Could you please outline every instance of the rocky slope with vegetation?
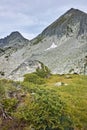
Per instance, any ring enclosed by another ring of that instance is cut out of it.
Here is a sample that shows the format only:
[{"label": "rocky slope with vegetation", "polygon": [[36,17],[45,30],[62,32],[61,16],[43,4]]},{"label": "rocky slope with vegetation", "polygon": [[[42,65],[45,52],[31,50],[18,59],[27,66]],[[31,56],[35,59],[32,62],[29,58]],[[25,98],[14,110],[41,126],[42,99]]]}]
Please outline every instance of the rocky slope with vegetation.
[{"label": "rocky slope with vegetation", "polygon": [[86,130],[87,126],[87,76],[75,75],[77,74],[71,75],[63,75],[61,76],[57,74],[56,75],[52,75],[47,67],[42,65],[42,69],[38,69],[34,72],[30,74],[26,74],[23,82],[16,82],[9,80],[0,80],[0,130]]}]

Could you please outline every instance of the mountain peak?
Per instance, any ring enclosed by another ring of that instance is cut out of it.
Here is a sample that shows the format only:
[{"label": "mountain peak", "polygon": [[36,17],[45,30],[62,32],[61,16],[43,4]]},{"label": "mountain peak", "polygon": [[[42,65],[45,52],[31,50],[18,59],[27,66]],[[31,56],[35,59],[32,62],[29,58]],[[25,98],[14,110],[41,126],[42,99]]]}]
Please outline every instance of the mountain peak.
[{"label": "mountain peak", "polygon": [[17,43],[18,44],[22,44],[28,42],[30,42],[22,36],[20,32],[16,31],[12,32],[11,34],[4,38],[0,39],[0,46],[4,46],[16,44]]},{"label": "mountain peak", "polygon": [[86,14],[86,13],[78,9],[72,8],[70,9],[65,13],[77,13],[82,14]]},{"label": "mountain peak", "polygon": [[74,11],[78,9],[72,8],[70,8],[69,11]]},{"label": "mountain peak", "polygon": [[[75,28],[75,26],[79,24],[80,29],[79,27],[77,30],[79,30],[77,35],[77,36],[82,33],[79,33],[80,32],[87,32],[86,26],[87,20],[87,14],[84,12],[78,9],[72,8],[70,9],[65,13],[61,16],[55,21],[45,29],[42,33],[43,37],[44,36],[50,35],[49,36],[57,35],[57,37],[58,37],[62,36],[61,37],[65,34],[69,34],[70,29],[71,31],[71,35],[73,34],[74,36],[74,33],[77,33]],[[83,27],[82,25],[83,23]]]},{"label": "mountain peak", "polygon": [[20,36],[23,37],[20,32],[16,31],[12,32],[9,36],[13,36],[18,37]]}]

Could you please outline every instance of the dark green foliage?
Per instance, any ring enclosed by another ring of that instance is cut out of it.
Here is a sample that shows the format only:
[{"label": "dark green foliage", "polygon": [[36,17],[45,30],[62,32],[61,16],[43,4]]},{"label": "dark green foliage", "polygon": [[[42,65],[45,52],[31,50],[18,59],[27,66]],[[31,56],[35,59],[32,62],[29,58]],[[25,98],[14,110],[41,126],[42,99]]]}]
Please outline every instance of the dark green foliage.
[{"label": "dark green foliage", "polygon": [[35,45],[42,41],[43,39],[43,38],[40,34],[35,40],[33,43],[33,45]]},{"label": "dark green foliage", "polygon": [[47,66],[45,66],[42,62],[41,64],[41,68],[37,68],[36,70],[36,74],[42,78],[46,78],[50,77],[51,73]]},{"label": "dark green foliage", "polygon": [[1,103],[3,107],[4,111],[8,112],[9,113],[13,112],[14,111],[18,101],[17,100],[16,98],[5,98],[7,99],[3,99],[3,101]]},{"label": "dark green foliage", "polygon": [[71,32],[72,34],[73,32],[72,28],[68,25],[66,29],[66,36],[70,36]]},{"label": "dark green foliage", "polygon": [[67,32],[72,33],[73,31],[71,27],[69,26],[67,26]]},{"label": "dark green foliage", "polygon": [[60,19],[49,26],[51,28],[56,28],[58,26],[62,25],[62,22],[63,24],[66,20],[67,19],[63,16],[64,17],[58,18]]},{"label": "dark green foliage", "polygon": [[2,85],[2,82],[0,80],[0,98],[4,97],[5,95],[5,89]]},{"label": "dark green foliage", "polygon": [[4,52],[4,49],[2,48],[0,48],[0,52]]},{"label": "dark green foliage", "polygon": [[6,74],[2,71],[0,71],[0,75],[3,76]]},{"label": "dark green foliage", "polygon": [[74,71],[74,69],[71,69],[70,68],[69,73],[73,73]]},{"label": "dark green foliage", "polygon": [[31,74],[26,74],[24,80],[24,82],[30,82],[36,84],[44,84],[45,82],[45,80],[37,75],[38,74],[33,73]]},{"label": "dark green foliage", "polygon": [[71,127],[69,126],[73,126],[73,122],[72,119],[65,110],[66,110],[66,105],[61,99],[59,95],[56,95],[56,94],[55,90],[54,92],[50,90],[49,91],[44,89],[43,87],[42,89],[38,89],[37,93],[35,94],[33,98],[34,98],[33,102],[27,102],[25,106],[20,106],[17,110],[16,117],[17,115],[20,120],[26,120],[27,124],[29,121],[35,129],[36,130],[52,130],[57,129],[62,130],[63,128],[65,129]]}]

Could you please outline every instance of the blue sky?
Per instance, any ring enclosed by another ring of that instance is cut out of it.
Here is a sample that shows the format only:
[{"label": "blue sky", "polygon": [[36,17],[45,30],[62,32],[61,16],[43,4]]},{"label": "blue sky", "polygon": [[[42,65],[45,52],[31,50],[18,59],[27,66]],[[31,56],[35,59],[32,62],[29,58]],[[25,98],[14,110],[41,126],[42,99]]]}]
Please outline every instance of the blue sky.
[{"label": "blue sky", "polygon": [[87,12],[87,0],[0,0],[0,38],[2,38],[8,35],[12,32],[15,31],[19,31],[25,37],[29,39],[31,39],[36,36],[43,31],[43,29],[53,22],[54,21],[61,15],[71,8],[76,8],[81,10],[85,12]]}]

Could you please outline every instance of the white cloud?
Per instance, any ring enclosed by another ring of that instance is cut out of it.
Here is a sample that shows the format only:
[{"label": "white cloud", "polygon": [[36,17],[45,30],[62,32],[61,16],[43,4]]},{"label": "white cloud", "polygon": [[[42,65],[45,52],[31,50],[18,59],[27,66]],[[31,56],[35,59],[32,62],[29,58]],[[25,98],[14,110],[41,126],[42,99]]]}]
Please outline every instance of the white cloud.
[{"label": "white cloud", "polygon": [[30,40],[34,38],[34,36],[35,38],[37,34],[31,33],[32,34],[26,33],[23,32],[22,35],[26,38]]}]

